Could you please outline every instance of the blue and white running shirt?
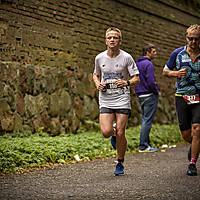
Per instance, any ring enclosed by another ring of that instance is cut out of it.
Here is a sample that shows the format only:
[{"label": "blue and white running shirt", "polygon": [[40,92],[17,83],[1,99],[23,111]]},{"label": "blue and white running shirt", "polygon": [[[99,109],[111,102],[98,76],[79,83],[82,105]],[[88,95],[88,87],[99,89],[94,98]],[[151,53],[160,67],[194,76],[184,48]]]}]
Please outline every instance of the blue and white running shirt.
[{"label": "blue and white running shirt", "polygon": [[179,48],[174,51],[173,52],[170,57],[164,68],[167,69],[171,70],[176,69],[177,71],[184,68],[187,68],[186,77],[182,78],[177,78],[176,85],[176,94],[183,95],[192,95],[199,94],[200,96],[200,54],[197,58],[193,64],[192,61],[189,55],[186,50],[186,46],[184,46]]}]

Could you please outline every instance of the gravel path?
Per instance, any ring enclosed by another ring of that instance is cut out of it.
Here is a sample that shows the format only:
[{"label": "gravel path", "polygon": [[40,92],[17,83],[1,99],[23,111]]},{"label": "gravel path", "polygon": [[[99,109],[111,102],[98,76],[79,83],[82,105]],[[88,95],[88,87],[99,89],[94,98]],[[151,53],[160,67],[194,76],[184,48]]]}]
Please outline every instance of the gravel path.
[{"label": "gravel path", "polygon": [[[123,176],[114,177],[113,174],[115,167],[115,158],[112,158],[87,162],[81,162],[74,164],[67,165],[47,170],[39,171],[26,174],[2,176],[0,178],[0,199],[3,200],[82,200],[108,200],[112,199],[129,200],[145,199],[154,200],[196,200],[200,199],[200,180],[199,175],[195,177],[190,177],[186,175],[188,161],[187,160],[187,155],[188,145],[183,145],[175,148],[166,149],[166,152],[142,153],[138,153],[126,155],[125,166],[125,175]],[[199,172],[200,174],[200,164],[198,161]]]}]

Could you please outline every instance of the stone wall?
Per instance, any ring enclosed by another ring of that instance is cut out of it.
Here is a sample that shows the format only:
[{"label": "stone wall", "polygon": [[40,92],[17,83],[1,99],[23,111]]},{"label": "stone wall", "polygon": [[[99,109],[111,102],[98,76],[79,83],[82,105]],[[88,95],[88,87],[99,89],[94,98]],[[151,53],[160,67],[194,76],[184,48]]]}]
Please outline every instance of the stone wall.
[{"label": "stone wall", "polygon": [[[200,13],[195,7],[189,6],[182,1],[148,0],[54,0],[0,0],[0,90],[0,131],[7,131],[28,130],[35,132],[38,128],[43,127],[45,131],[55,135],[61,132],[77,132],[81,127],[92,128],[98,120],[98,93],[95,89],[92,79],[92,74],[94,67],[94,57],[106,48],[104,38],[105,30],[112,25],[122,29],[123,39],[122,49],[130,53],[135,59],[141,55],[141,47],[148,42],[154,43],[157,47],[158,57],[154,60],[157,81],[161,92],[159,104],[155,119],[157,123],[172,123],[176,118],[174,104],[174,80],[162,77],[162,69],[170,54],[174,49],[185,44],[185,29],[191,24],[200,23]],[[141,116],[138,102],[132,89],[132,116],[129,121],[129,127],[140,123]]]}]

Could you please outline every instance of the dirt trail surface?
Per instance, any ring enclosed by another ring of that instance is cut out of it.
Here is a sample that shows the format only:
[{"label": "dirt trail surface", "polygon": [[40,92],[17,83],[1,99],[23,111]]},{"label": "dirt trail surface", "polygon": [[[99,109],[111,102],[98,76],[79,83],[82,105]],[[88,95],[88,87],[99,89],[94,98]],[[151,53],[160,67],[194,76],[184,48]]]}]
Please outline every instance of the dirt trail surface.
[{"label": "dirt trail surface", "polygon": [[[126,200],[149,199],[162,200],[196,200],[200,199],[200,175],[193,177],[186,176],[187,164],[188,164],[187,157],[188,145],[184,145],[174,148],[167,149],[166,152],[142,153],[138,153],[126,155],[126,159],[124,164],[125,168],[125,175],[116,177],[113,176],[113,172],[115,168],[115,158],[112,158],[87,162],[81,162],[74,164],[67,165],[47,170],[39,171],[26,174],[4,176],[0,177],[0,199],[3,200],[72,200],[94,200],[98,199],[105,200],[115,199]],[[198,161],[197,165],[200,174],[200,164]]]}]

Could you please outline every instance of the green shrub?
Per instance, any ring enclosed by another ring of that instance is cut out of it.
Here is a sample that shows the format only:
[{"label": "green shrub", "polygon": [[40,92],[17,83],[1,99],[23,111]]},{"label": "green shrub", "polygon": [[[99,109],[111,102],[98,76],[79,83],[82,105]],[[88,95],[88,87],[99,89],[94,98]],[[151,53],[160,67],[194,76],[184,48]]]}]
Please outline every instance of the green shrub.
[{"label": "green shrub", "polygon": [[[63,164],[68,163],[75,162],[74,156],[78,154],[81,160],[91,160],[99,158],[103,158],[117,155],[113,149],[110,143],[110,139],[106,139],[102,136],[100,132],[87,132],[81,133],[74,135],[72,134],[56,136],[57,137],[51,137],[41,131],[39,134],[34,134],[34,135],[27,133],[12,133],[14,134],[0,136],[0,173],[15,173],[22,172],[39,167],[50,165],[59,164]],[[167,144],[170,145],[179,143],[184,141],[181,138],[178,127],[175,125],[153,125],[150,136],[153,146],[159,147],[163,144]],[[128,153],[137,151],[139,142],[140,130],[140,126],[135,127],[127,129],[126,132],[128,143]]]}]

